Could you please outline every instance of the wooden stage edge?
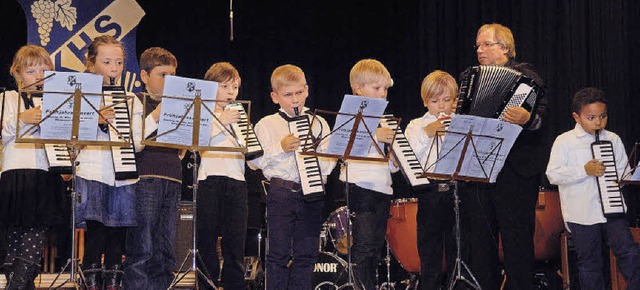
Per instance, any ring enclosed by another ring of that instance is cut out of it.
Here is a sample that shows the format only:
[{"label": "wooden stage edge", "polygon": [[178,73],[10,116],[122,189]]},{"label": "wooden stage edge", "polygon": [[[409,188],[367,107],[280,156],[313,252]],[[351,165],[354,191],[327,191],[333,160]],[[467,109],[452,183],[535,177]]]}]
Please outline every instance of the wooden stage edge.
[{"label": "wooden stage edge", "polygon": [[[46,273],[38,276],[35,280],[35,284],[37,289],[49,289],[53,280],[56,278],[57,273],[50,274]],[[195,287],[194,281],[195,281],[193,272],[190,272],[179,282],[175,289],[194,289]],[[58,278],[56,282],[53,286],[53,288],[57,287],[70,278],[69,273],[62,273]],[[4,275],[0,275],[0,289],[5,289],[6,283],[7,282]],[[62,287],[57,289],[75,289],[74,284],[68,283]]]}]

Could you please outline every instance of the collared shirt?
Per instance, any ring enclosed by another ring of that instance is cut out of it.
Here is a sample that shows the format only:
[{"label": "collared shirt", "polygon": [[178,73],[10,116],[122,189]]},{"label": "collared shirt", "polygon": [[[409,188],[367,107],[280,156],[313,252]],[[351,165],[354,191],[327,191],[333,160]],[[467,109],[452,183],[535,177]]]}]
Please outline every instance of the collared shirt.
[{"label": "collared shirt", "polygon": [[[25,111],[24,101],[20,101],[20,109],[18,106],[20,95],[15,91],[7,91],[5,97],[5,102],[2,135],[2,140],[4,147],[3,151],[2,170],[6,171],[14,169],[39,169],[48,171],[49,165],[43,145],[34,143],[15,143],[16,138],[17,118],[19,113]],[[29,134],[24,136],[27,138],[39,138],[40,134],[39,127],[35,127]],[[21,135],[32,128],[34,124],[25,124],[20,121]]]},{"label": "collared shirt", "polygon": [[[295,159],[294,152],[289,152],[285,153],[281,146],[281,140],[286,136],[290,134],[288,121],[279,114],[283,113],[288,116],[282,109],[279,112],[262,118],[256,125],[254,130],[258,139],[263,147],[264,154],[260,157],[250,161],[249,164],[262,170],[265,178],[269,180],[274,177],[289,181],[300,182],[300,178]],[[323,137],[328,135],[331,131],[330,127],[324,119],[320,116],[316,116],[316,120],[312,125],[312,135],[318,137]],[[318,157],[323,178],[326,182],[326,176],[331,173],[336,164],[336,160],[332,158]],[[328,145],[329,138],[325,138],[316,150],[322,152]],[[309,115],[310,121],[314,117],[306,113],[309,108],[303,108],[303,115]]]},{"label": "collared shirt", "polygon": [[[603,212],[596,177],[587,175],[584,166],[587,162],[593,159],[591,145],[595,140],[595,136],[588,133],[577,123],[574,129],[566,132],[557,137],[553,145],[546,173],[549,180],[552,184],[558,185],[561,204],[561,209],[564,221],[584,225],[590,225],[607,222]],[[628,161],[624,146],[618,135],[610,131],[602,130],[600,134],[600,140],[607,140],[612,142],[618,175],[620,178]]]},{"label": "collared shirt", "polygon": [[[420,118],[412,119],[406,128],[405,135],[413,151],[425,170],[429,172],[433,172],[440,148],[442,145],[442,138],[434,145],[435,137],[429,137],[426,133],[423,128],[435,121],[437,121],[438,117],[433,115],[429,112],[428,112]],[[454,117],[454,114],[450,115]]]},{"label": "collared shirt", "polygon": [[[77,175],[84,179],[97,181],[112,186],[122,186],[136,183],[138,179],[119,180],[115,180],[115,172],[113,159],[110,146],[83,146],[77,159],[78,163],[77,171]],[[129,101],[129,111],[132,116],[131,131],[135,149],[137,150],[141,149],[140,142],[142,138],[142,104],[136,96],[130,92],[126,95],[132,97]],[[96,128],[97,132],[97,141],[109,141],[109,133],[103,132],[100,128]]]},{"label": "collared shirt", "polygon": [[[244,172],[245,168],[244,165],[245,159],[243,153],[239,152],[211,151],[203,151],[201,154],[201,163],[199,167],[198,180],[205,180],[209,176],[226,176],[236,180],[245,181]],[[226,125],[226,130],[221,123],[214,119],[211,130],[209,146],[224,147],[234,148],[239,146],[232,135],[227,130],[232,130],[230,125]],[[220,117],[221,113],[214,113],[216,117]],[[240,132],[233,132],[239,135]]]},{"label": "collared shirt", "polygon": [[[342,166],[340,173],[340,180],[347,183],[347,176],[345,168],[348,168],[348,183],[352,183],[362,188],[382,193],[388,195],[392,195],[393,194],[391,174],[396,172],[400,169],[394,165],[390,158],[388,162],[379,161],[355,160],[354,159],[346,161],[348,162],[347,166]],[[375,141],[375,145],[372,141],[367,157],[375,158],[379,158],[383,157],[378,152],[376,145],[381,149],[385,147],[384,143],[377,141],[377,135],[374,135]]]}]

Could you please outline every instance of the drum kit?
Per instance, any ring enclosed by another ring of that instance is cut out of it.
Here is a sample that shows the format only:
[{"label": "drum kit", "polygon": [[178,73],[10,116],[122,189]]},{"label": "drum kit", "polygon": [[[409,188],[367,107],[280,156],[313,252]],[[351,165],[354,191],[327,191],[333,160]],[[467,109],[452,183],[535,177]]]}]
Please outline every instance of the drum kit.
[{"label": "drum kit", "polygon": [[[404,279],[400,282],[392,280],[392,261],[397,261],[403,270],[394,272],[420,273],[420,264],[417,247],[417,229],[416,225],[417,203],[416,198],[393,200],[390,209],[390,217],[387,224],[386,239],[387,243],[386,254],[381,260],[381,264],[378,272],[382,272],[387,275],[378,275],[378,290],[389,290],[402,289],[417,289],[415,275],[410,275],[415,279]],[[313,286],[315,290],[353,289],[353,286],[348,284],[348,263],[345,259],[348,253],[347,242],[347,235],[349,228],[349,220],[346,206],[342,206],[331,213],[323,225],[320,235],[319,254],[313,273]]]},{"label": "drum kit", "polygon": [[[393,200],[390,207],[390,215],[387,225],[386,235],[387,251],[380,268],[387,274],[379,279],[377,290],[413,289],[417,289],[417,283],[414,276],[420,272],[420,262],[417,245],[417,227],[416,218],[418,206],[416,198],[405,198]],[[332,212],[323,225],[320,236],[319,255],[313,273],[313,285],[316,290],[352,289],[350,285],[346,288],[341,287],[348,282],[348,264],[345,259],[347,252],[347,232],[349,228],[346,205]],[[560,233],[563,229],[563,224],[559,206],[559,200],[557,191],[547,190],[541,190],[539,196],[536,212],[535,247],[535,258],[539,261],[549,260],[559,256],[560,246]],[[391,268],[392,260],[396,260],[402,269],[396,272],[406,271],[410,276],[401,278],[408,278],[392,281],[391,276],[394,272]]]}]

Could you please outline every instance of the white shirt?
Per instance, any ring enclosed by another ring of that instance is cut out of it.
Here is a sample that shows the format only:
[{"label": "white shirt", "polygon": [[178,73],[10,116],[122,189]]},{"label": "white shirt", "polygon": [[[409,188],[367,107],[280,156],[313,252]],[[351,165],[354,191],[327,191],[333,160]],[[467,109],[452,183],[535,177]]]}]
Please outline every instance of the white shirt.
[{"label": "white shirt", "polygon": [[[226,176],[241,181],[245,180],[244,174],[245,169],[244,164],[245,159],[243,153],[239,152],[211,151],[203,151],[201,154],[201,163],[198,170],[198,180],[203,180],[210,176]],[[232,148],[239,147],[233,136],[225,129],[221,123],[214,119],[211,130],[209,146],[222,147],[228,147]],[[221,113],[214,113],[216,117],[220,117]],[[226,125],[227,129],[231,130],[231,125]],[[237,135],[241,132],[235,132]]]},{"label": "white shirt", "polygon": [[[606,222],[602,208],[596,177],[587,175],[584,165],[592,159],[591,143],[595,142],[595,137],[583,130],[577,123],[574,129],[566,132],[557,137],[553,145],[549,162],[547,168],[546,175],[551,183],[558,185],[562,213],[564,221],[584,225],[590,225]],[[619,136],[603,129],[600,133],[600,140],[607,140],[612,142],[618,175],[620,178],[628,161],[624,146]]]},{"label": "white shirt", "polygon": [[[394,166],[390,158],[388,162],[380,161],[376,161],[356,160],[352,159],[347,161],[348,175],[348,183],[356,184],[359,187],[389,195],[393,194],[391,174],[396,172],[400,169]],[[375,144],[372,141],[367,157],[376,158],[382,158],[383,156],[379,154]],[[347,179],[345,167],[343,166],[340,172],[340,180],[347,183]],[[374,134],[378,148],[383,149],[385,144],[377,141],[377,135]]]},{"label": "white shirt", "polygon": [[[436,140],[435,136],[430,138],[426,133],[423,128],[433,122],[437,121],[438,117],[431,114],[428,112],[420,118],[412,119],[406,128],[405,135],[412,149],[422,165],[428,172],[433,172],[435,168],[434,164],[437,159],[439,151],[442,145],[442,139],[439,140],[437,144],[432,144]],[[451,114],[452,117],[455,114]]]},{"label": "white shirt", "polygon": [[[2,122],[2,141],[4,146],[3,153],[4,157],[2,161],[2,170],[6,171],[14,169],[39,169],[48,171],[49,165],[45,152],[41,144],[29,143],[15,143],[16,135],[16,122],[19,113],[25,111],[24,101],[20,100],[20,108],[18,108],[18,100],[20,97],[17,91],[7,91],[5,97],[4,118]],[[39,138],[40,135],[39,126],[23,137],[30,138]],[[20,130],[22,134],[34,126],[32,124],[25,124],[20,121]]]},{"label": "white shirt", "polygon": [[[120,186],[129,185],[135,183],[139,179],[115,180],[115,172],[111,149],[109,146],[92,146],[82,148],[77,159],[78,163],[77,172],[77,176],[90,180],[97,181],[112,186]],[[129,111],[132,116],[131,130],[136,151],[141,150],[140,141],[142,138],[142,113],[143,111],[142,104],[136,96],[131,93],[127,93],[127,96],[133,96],[129,101]],[[97,141],[109,141],[109,134],[104,132],[100,128],[96,128],[97,132]]]},{"label": "white shirt", "polygon": [[[262,170],[265,178],[269,180],[274,177],[289,181],[300,182],[300,178],[295,159],[295,152],[291,152],[285,153],[280,144],[281,140],[286,136],[290,134],[288,122],[278,113],[263,117],[256,125],[254,130],[258,139],[263,147],[264,152],[263,156],[250,161],[249,164]],[[321,135],[326,136],[332,131],[326,121],[320,116],[316,116],[316,120],[312,125],[312,134],[315,136]],[[324,181],[326,181],[326,176],[331,173],[336,164],[336,160],[332,158],[319,157],[320,169]],[[320,148],[316,151],[322,152],[328,145],[328,137],[319,146]],[[306,112],[309,108],[305,108],[301,111]],[[314,118],[309,115],[310,121]],[[282,109],[280,112],[286,113]],[[303,115],[308,115],[304,112]]]}]

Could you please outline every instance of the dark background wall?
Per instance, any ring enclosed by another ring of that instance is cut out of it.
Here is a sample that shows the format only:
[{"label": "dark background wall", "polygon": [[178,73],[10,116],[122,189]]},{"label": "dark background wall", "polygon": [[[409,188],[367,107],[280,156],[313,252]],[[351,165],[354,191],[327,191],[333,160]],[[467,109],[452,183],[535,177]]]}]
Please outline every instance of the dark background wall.
[{"label": "dark background wall", "polygon": [[[386,65],[394,78],[395,86],[389,91],[390,111],[403,118],[406,122],[424,113],[419,97],[419,86],[422,78],[434,69],[442,69],[457,77],[463,69],[475,63],[473,47],[477,28],[484,23],[498,22],[510,27],[515,35],[518,60],[533,63],[547,83],[552,113],[548,127],[554,136],[573,127],[569,111],[571,95],[584,85],[602,87],[610,98],[610,129],[619,133],[630,151],[631,144],[640,139],[640,124],[636,113],[640,107],[638,83],[640,58],[640,2],[631,0],[602,1],[598,0],[516,0],[382,1],[378,0],[268,1],[234,1],[235,41],[229,41],[229,1],[184,0],[176,1],[140,0],[140,4],[147,13],[138,27],[138,53],[151,46],[162,46],[173,52],[179,60],[178,75],[201,78],[212,62],[229,61],[238,67],[242,77],[241,98],[253,101],[253,121],[277,109],[268,96],[270,72],[279,65],[293,62],[306,72],[311,93],[307,103],[310,107],[333,110],[338,108],[343,95],[349,92],[348,73],[351,66],[361,58],[377,58]],[[22,11],[16,1],[4,0],[0,2],[0,45],[0,86],[12,87],[13,83],[8,73],[12,55],[26,40],[26,28]]]}]

